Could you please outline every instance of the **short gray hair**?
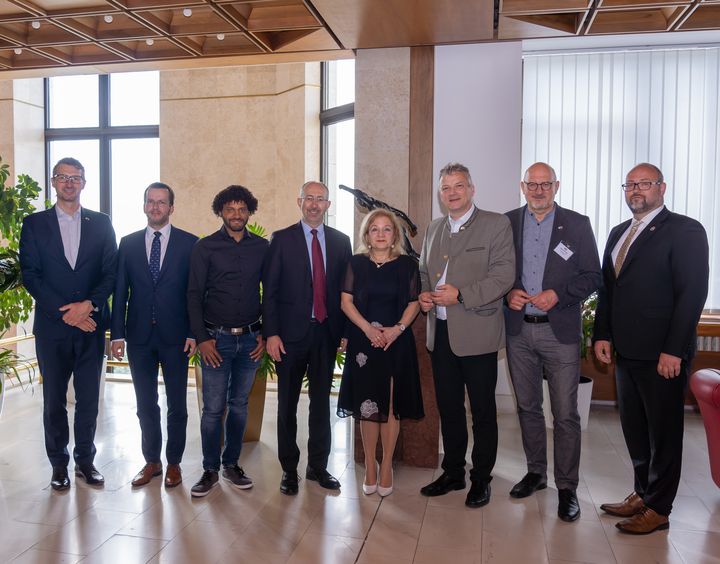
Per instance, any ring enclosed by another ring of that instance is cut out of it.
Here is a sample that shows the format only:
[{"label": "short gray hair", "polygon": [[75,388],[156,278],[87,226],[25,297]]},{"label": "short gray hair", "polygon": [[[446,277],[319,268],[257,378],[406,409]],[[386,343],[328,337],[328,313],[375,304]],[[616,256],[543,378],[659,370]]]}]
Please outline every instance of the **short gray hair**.
[{"label": "short gray hair", "polygon": [[439,175],[439,180],[441,184],[443,178],[450,175],[459,173],[464,174],[466,178],[469,185],[474,186],[471,177],[468,167],[460,163],[448,163],[441,169]]},{"label": "short gray hair", "polygon": [[308,186],[315,184],[322,186],[325,192],[327,200],[328,198],[329,200],[329,190],[327,186],[323,183],[319,181],[308,181],[303,184],[300,189],[300,196],[302,199],[305,195],[305,191]]},{"label": "short gray hair", "polygon": [[523,182],[527,182],[529,170],[534,167],[540,165],[545,167],[551,172],[552,182],[557,182],[557,176],[555,171],[553,167],[548,164],[544,162],[536,162],[529,166],[525,172],[523,179]]}]

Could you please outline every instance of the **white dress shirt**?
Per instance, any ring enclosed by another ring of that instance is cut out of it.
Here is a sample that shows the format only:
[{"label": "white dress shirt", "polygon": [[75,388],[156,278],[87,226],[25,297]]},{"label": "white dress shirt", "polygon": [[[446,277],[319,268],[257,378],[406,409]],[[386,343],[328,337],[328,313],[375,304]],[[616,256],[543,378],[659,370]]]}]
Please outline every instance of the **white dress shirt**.
[{"label": "white dress shirt", "polygon": [[145,239],[146,255],[149,263],[154,235],[155,231],[159,231],[161,233],[160,238],[161,251],[160,258],[160,269],[162,266],[168,244],[171,228],[171,224],[168,223],[163,227],[159,229],[154,229],[149,226],[146,227]]},{"label": "white dress shirt", "polygon": [[79,249],[81,234],[81,208],[79,207],[73,214],[69,214],[64,211],[56,204],[55,209],[58,220],[63,246],[64,254],[72,269],[74,269],[76,264]]},{"label": "white dress shirt", "polygon": [[[462,216],[456,220],[452,219],[452,217],[448,216],[448,220],[451,232],[452,233],[458,233],[461,226],[465,224],[470,218],[474,210],[474,205],[471,205],[470,209]],[[447,311],[445,306],[438,305],[436,308],[436,315],[437,319],[446,320],[447,318]],[[442,275],[435,286],[436,290],[438,286],[446,283],[446,277],[448,269],[449,259],[447,261]]]}]

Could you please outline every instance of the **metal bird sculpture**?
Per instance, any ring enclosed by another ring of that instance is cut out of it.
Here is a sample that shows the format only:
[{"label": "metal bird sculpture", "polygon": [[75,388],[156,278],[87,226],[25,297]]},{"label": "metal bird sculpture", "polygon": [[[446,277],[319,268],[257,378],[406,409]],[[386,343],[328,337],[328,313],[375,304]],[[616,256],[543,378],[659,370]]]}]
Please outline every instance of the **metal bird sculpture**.
[{"label": "metal bird sculpture", "polygon": [[413,237],[417,235],[417,227],[411,219],[402,211],[394,207],[371,196],[360,189],[356,189],[340,184],[339,188],[353,195],[358,205],[363,208],[369,211],[380,208],[390,212],[399,218],[402,227],[403,243],[403,247],[407,254],[417,260],[419,260],[420,256],[413,247],[409,237]]}]

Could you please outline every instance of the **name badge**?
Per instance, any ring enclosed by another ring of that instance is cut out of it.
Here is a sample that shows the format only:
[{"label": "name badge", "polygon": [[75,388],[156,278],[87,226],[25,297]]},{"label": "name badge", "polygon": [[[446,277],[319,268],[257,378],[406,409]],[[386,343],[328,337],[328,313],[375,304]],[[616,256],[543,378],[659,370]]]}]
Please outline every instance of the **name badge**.
[{"label": "name badge", "polygon": [[571,258],[574,253],[561,241],[555,248],[554,251],[556,253],[566,261]]}]

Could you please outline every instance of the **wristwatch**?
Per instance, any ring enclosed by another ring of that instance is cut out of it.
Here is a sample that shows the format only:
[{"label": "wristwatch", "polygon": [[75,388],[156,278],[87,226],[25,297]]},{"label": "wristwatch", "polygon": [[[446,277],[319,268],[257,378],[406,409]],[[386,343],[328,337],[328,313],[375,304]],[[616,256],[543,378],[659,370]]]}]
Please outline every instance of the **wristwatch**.
[{"label": "wristwatch", "polygon": [[460,291],[458,289],[457,299],[458,303],[463,304],[464,304],[463,296],[462,295]]},{"label": "wristwatch", "polygon": [[403,332],[406,330],[406,326],[403,323],[399,322],[395,324],[397,325],[395,326],[399,327],[400,331]]}]

